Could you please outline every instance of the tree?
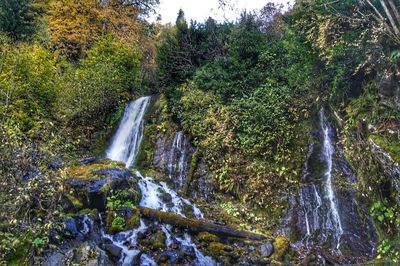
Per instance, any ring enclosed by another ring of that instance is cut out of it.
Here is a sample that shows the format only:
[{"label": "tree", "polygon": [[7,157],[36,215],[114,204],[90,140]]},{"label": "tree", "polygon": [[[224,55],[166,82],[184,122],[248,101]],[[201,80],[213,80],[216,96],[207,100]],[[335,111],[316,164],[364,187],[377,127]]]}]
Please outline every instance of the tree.
[{"label": "tree", "polygon": [[194,65],[192,60],[193,48],[193,43],[191,39],[191,34],[185,18],[183,10],[180,10],[176,21],[176,25],[172,27],[165,27],[162,33],[163,37],[162,37],[158,48],[157,59],[158,73],[162,84],[167,86],[172,84],[181,83],[192,74]]},{"label": "tree", "polygon": [[37,8],[33,5],[34,1],[30,0],[2,0],[0,3],[0,31],[4,32],[12,38],[15,39],[23,39],[27,38],[34,33],[36,22],[37,15],[40,13],[40,9]]},{"label": "tree", "polygon": [[51,2],[50,8],[48,16],[50,34],[53,47],[57,49],[62,53],[73,59],[78,59],[83,57],[85,51],[89,49],[94,42],[100,39],[100,37],[110,33],[113,34],[116,38],[130,42],[140,43],[140,40],[143,36],[143,31],[145,23],[140,17],[143,6],[152,6],[159,1],[154,0],[148,1],[131,1],[111,0],[107,1],[89,0],[62,0]]}]

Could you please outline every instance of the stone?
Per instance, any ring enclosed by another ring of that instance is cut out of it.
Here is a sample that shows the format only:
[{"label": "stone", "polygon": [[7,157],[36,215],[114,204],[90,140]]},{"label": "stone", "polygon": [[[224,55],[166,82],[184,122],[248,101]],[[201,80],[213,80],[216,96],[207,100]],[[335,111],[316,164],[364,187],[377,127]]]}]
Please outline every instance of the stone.
[{"label": "stone", "polygon": [[260,246],[260,251],[261,255],[265,257],[269,257],[273,254],[274,250],[274,249],[273,245],[269,242],[266,243]]},{"label": "stone", "polygon": [[178,252],[173,250],[169,251],[165,251],[161,253],[160,258],[160,262],[164,263],[168,263],[169,265],[173,265],[178,263],[179,257]]},{"label": "stone", "polygon": [[105,250],[110,257],[112,257],[114,261],[118,261],[121,256],[122,252],[122,248],[119,247],[113,244],[105,244],[104,247]]},{"label": "stone", "polygon": [[72,237],[77,237],[79,233],[77,227],[75,219],[71,218],[66,218],[64,221],[64,223],[66,234],[70,235]]}]

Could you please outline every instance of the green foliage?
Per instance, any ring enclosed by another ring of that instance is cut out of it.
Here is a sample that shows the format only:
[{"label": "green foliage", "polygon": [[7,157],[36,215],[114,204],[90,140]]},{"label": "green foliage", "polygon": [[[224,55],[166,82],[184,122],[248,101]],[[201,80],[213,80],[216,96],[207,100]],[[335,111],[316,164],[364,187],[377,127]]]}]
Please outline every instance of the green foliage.
[{"label": "green foliage", "polygon": [[123,231],[125,228],[125,219],[123,217],[117,216],[117,218],[116,216],[112,222],[112,224],[110,230],[111,232],[109,233],[115,233]]},{"label": "green foliage", "polygon": [[234,100],[232,106],[232,113],[235,120],[235,130],[238,141],[238,145],[244,154],[248,154],[254,156],[272,156],[282,154],[285,148],[290,144],[290,140],[293,135],[292,128],[288,111],[290,95],[290,91],[284,87],[275,87],[275,84],[269,84],[254,91],[250,96]]},{"label": "green foliage", "polygon": [[4,32],[12,38],[15,39],[26,39],[30,37],[38,28],[38,17],[43,11],[40,4],[41,1],[27,0],[2,0],[0,3],[0,31]]},{"label": "green foliage", "polygon": [[[378,259],[386,258],[390,258],[395,263],[400,260],[400,244],[398,238],[399,233],[397,229],[400,227],[400,214],[398,208],[388,203],[389,202],[385,199],[382,201],[378,201],[374,202],[370,210],[371,216],[376,219],[379,224],[380,228],[383,228],[386,236],[379,245],[377,250],[378,252]],[[397,235],[392,241],[391,238]]]},{"label": "green foliage", "polygon": [[115,107],[116,103],[129,93],[138,93],[140,82],[140,54],[137,48],[131,45],[115,40],[110,36],[106,36],[93,46],[93,48],[87,52],[87,57],[82,61],[78,67],[69,66],[64,76],[59,98],[59,108],[69,120],[82,117],[89,120],[93,115],[102,117]]},{"label": "green foliage", "polygon": [[56,63],[57,57],[45,49],[36,44],[32,45],[21,44],[16,47],[8,41],[3,39],[0,49],[0,92],[0,100],[3,104],[0,105],[0,116],[4,119],[9,119],[19,124],[22,131],[27,132],[41,126],[42,120],[51,117],[59,86],[58,68]]}]

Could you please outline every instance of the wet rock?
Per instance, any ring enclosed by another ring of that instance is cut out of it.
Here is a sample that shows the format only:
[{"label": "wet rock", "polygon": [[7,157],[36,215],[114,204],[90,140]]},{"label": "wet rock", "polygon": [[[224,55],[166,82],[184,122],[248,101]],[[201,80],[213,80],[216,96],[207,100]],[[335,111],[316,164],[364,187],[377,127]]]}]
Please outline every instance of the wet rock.
[{"label": "wet rock", "polygon": [[122,252],[122,248],[119,247],[113,244],[106,244],[105,243],[104,248],[107,253],[113,260],[114,261],[118,261],[120,259]]},{"label": "wet rock", "polygon": [[193,247],[191,246],[186,245],[182,245],[180,248],[179,253],[180,257],[190,258],[191,259],[195,258],[196,254],[195,256],[195,251]]},{"label": "wet rock", "polygon": [[260,246],[260,251],[261,255],[265,257],[269,257],[273,254],[274,250],[274,248],[272,244],[268,242]]},{"label": "wet rock", "polygon": [[75,219],[71,218],[66,218],[64,221],[65,231],[66,235],[69,235],[74,238],[78,236],[79,233],[77,227]]},{"label": "wet rock", "polygon": [[101,189],[108,181],[104,179],[69,179],[65,181],[65,183],[69,189],[70,188],[76,192],[77,197],[83,205],[84,208],[97,209],[100,211],[105,211],[106,203],[106,195]]},{"label": "wet rock", "polygon": [[129,180],[135,176],[127,169],[120,169],[112,168],[110,169],[104,169],[93,171],[93,174],[106,177],[110,180],[109,184],[111,189],[116,190],[122,190],[127,188],[130,184]]},{"label": "wet rock", "polygon": [[179,256],[177,251],[172,250],[170,251],[165,251],[161,253],[159,261],[161,263],[168,263],[169,265],[173,264],[177,264],[179,259]]}]

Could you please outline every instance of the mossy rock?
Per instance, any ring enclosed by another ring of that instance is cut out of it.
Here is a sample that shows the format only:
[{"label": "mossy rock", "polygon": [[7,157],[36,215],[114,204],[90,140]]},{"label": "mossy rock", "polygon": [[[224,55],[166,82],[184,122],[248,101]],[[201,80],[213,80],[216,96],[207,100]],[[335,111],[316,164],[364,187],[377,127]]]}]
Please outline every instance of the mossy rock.
[{"label": "mossy rock", "polygon": [[215,235],[208,232],[200,232],[198,236],[201,243],[218,242],[220,241],[218,236]]},{"label": "mossy rock", "polygon": [[290,246],[290,242],[286,237],[282,236],[277,236],[279,237],[275,238],[273,245],[275,250],[271,258],[275,260],[282,260],[285,256],[289,250]]},{"label": "mossy rock", "polygon": [[126,224],[126,228],[127,230],[138,227],[140,224],[140,212],[139,208],[133,208],[132,215],[130,217],[126,217],[125,220]]},{"label": "mossy rock", "polygon": [[65,169],[63,175],[64,179],[73,178],[78,179],[99,179],[102,177],[99,175],[92,173],[99,170],[110,168],[113,168],[122,170],[125,169],[125,164],[122,162],[118,162],[106,160],[102,160],[93,164],[76,166]]},{"label": "mossy rock", "polygon": [[166,237],[162,231],[163,230],[157,230],[148,237],[144,242],[144,243],[150,250],[155,251],[164,249],[166,247],[165,243],[166,241]]}]

